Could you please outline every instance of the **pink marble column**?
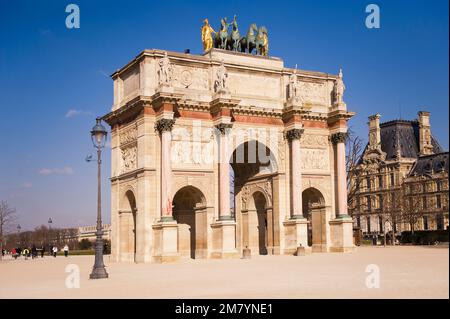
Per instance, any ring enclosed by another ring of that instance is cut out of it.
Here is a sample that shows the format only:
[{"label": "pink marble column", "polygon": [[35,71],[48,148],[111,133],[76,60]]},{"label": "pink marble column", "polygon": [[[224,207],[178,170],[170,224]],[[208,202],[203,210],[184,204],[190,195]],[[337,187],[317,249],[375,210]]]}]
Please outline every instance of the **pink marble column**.
[{"label": "pink marble column", "polygon": [[171,168],[171,132],[173,125],[175,121],[172,119],[160,119],[156,124],[156,128],[161,135],[161,221],[169,221],[173,220],[172,209],[171,186],[172,173]]},{"label": "pink marble column", "polygon": [[347,198],[347,184],[345,150],[345,141],[347,137],[347,133],[338,132],[332,135],[332,141],[336,146],[337,180],[338,205],[337,217],[343,218],[348,217]]},{"label": "pink marble column", "polygon": [[219,220],[229,220],[233,218],[231,214],[230,205],[230,167],[228,149],[229,130],[231,129],[232,125],[230,124],[218,124],[216,127],[220,133],[219,136]]},{"label": "pink marble column", "polygon": [[291,188],[291,199],[292,197],[291,218],[294,219],[299,219],[304,218],[302,208],[302,183],[301,162],[300,139],[304,129],[292,129],[287,132],[286,136],[289,141],[290,139],[291,153],[291,181],[292,179]]}]

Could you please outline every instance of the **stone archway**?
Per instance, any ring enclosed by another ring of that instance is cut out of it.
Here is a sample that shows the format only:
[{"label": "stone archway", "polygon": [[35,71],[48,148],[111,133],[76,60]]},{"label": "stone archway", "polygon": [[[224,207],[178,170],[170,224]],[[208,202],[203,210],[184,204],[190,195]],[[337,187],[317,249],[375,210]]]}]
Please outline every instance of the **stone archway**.
[{"label": "stone archway", "polygon": [[124,194],[124,198],[122,202],[123,207],[120,211],[119,220],[119,253],[121,261],[135,262],[136,258],[136,215],[137,211],[136,204],[136,199],[132,190],[129,190]]},{"label": "stone archway", "polygon": [[325,201],[323,196],[321,192],[315,188],[311,187],[303,191],[302,195],[303,207],[303,215],[307,218],[308,222],[308,246],[312,247],[312,252],[319,252],[326,251],[327,237],[326,220],[326,216]]},{"label": "stone archway", "polygon": [[254,203],[254,211],[249,210],[249,239],[253,241],[257,238],[257,243],[250,242],[249,247],[253,247],[257,248],[257,252],[261,255],[268,255],[268,248],[267,250],[268,243],[268,234],[267,205],[265,197],[261,192],[258,191],[253,194],[252,199]]},{"label": "stone archway", "polygon": [[178,251],[182,257],[192,258],[193,259],[206,258],[207,252],[207,218],[206,201],[202,192],[194,186],[186,186],[177,191],[173,199],[173,216],[178,225]]},{"label": "stone archway", "polygon": [[237,226],[237,249],[250,248],[252,253],[261,255],[274,254],[274,246],[280,246],[275,235],[279,218],[278,212],[274,213],[272,205],[275,192],[273,192],[273,180],[277,173],[277,164],[274,155],[267,146],[260,142],[252,140],[239,145],[234,151],[230,160],[233,174],[232,179],[234,185],[231,186],[234,203]]}]

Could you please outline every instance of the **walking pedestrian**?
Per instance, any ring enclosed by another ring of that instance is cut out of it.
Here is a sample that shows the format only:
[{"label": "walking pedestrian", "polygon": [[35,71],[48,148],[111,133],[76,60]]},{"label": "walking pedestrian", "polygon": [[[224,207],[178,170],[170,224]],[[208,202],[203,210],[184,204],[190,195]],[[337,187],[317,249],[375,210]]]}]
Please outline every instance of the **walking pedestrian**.
[{"label": "walking pedestrian", "polygon": [[22,255],[24,256],[25,260],[27,260],[29,256],[29,254],[30,252],[28,248],[24,248],[26,249],[22,250]]},{"label": "walking pedestrian", "polygon": [[37,258],[37,249],[34,243],[31,250],[31,255],[32,259]]},{"label": "walking pedestrian", "polygon": [[56,259],[57,251],[58,253],[58,248],[55,246],[54,245],[52,249],[53,251],[53,255]]},{"label": "walking pedestrian", "polygon": [[45,251],[45,247],[43,244],[41,251],[41,258],[45,257],[44,256]]},{"label": "walking pedestrian", "polygon": [[68,245],[66,244],[63,249],[64,251],[64,256],[67,257],[68,257],[69,249]]}]

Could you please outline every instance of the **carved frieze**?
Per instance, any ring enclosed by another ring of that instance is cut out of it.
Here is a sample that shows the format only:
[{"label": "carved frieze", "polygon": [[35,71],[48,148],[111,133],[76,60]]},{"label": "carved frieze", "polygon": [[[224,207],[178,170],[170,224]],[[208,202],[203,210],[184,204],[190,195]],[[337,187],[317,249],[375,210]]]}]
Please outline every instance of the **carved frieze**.
[{"label": "carved frieze", "polygon": [[317,148],[324,148],[328,147],[328,136],[322,135],[306,134],[301,138],[300,143],[302,147]]}]

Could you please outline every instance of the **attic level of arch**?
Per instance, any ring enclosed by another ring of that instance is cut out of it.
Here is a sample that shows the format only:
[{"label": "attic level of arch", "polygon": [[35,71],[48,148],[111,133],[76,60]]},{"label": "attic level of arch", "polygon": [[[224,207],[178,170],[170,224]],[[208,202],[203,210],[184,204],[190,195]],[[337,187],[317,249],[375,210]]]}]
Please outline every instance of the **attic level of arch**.
[{"label": "attic level of arch", "polygon": [[164,97],[158,93],[151,97],[145,97],[139,96],[129,101],[120,108],[101,117],[113,128],[117,125],[122,125],[133,121],[140,117],[147,116],[155,116],[165,111],[174,112],[174,119],[181,118],[186,118],[200,120],[214,120],[215,117],[226,114],[231,117],[233,122],[265,124],[281,126],[286,126],[293,122],[302,122],[306,128],[312,128],[335,129],[341,126],[346,127],[346,122],[355,114],[351,112],[336,110],[326,113],[321,113],[302,108],[299,109],[285,108],[281,110],[253,106],[249,107],[240,106],[238,100],[212,101],[209,103],[197,102],[189,100],[183,100],[181,96],[176,97],[172,96],[168,97]]}]

